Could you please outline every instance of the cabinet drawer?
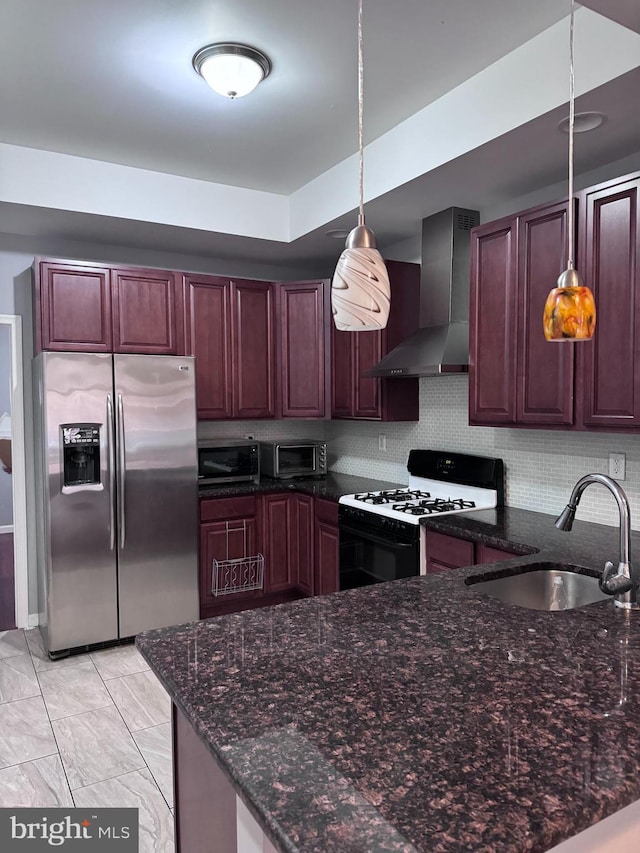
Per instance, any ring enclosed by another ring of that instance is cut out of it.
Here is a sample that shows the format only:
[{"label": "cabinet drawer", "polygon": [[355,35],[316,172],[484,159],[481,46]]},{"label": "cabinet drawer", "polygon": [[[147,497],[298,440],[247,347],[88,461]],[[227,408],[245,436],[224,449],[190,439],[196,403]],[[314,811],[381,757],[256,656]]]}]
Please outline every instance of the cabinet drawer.
[{"label": "cabinet drawer", "polygon": [[255,495],[230,498],[205,498],[200,501],[200,519],[202,522],[219,520],[224,520],[241,517],[248,517],[255,516],[256,512],[256,499]]},{"label": "cabinet drawer", "polygon": [[500,561],[510,559],[519,555],[512,552],[481,544],[476,545],[476,563],[480,564],[497,562]]},{"label": "cabinet drawer", "polygon": [[338,526],[338,505],[337,501],[330,500],[322,498],[316,498],[315,503],[315,520]]},{"label": "cabinet drawer", "polygon": [[469,541],[433,531],[428,529],[426,539],[426,549],[428,558],[435,563],[441,563],[451,567],[474,566],[474,543]]}]

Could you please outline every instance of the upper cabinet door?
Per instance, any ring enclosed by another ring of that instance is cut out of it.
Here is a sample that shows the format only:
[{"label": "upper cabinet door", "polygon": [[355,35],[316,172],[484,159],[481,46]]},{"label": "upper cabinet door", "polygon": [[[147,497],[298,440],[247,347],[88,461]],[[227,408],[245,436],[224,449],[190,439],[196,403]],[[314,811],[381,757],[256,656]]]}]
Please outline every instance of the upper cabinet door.
[{"label": "upper cabinet door", "polygon": [[331,344],[332,348],[331,365],[331,376],[332,388],[331,413],[333,418],[353,418],[354,404],[354,333],[337,330],[331,317]]},{"label": "upper cabinet door", "polygon": [[232,307],[234,393],[234,416],[240,418],[273,418],[275,414],[274,285],[268,282],[243,280],[232,282],[233,303]]},{"label": "upper cabinet door", "polygon": [[382,359],[382,331],[369,331],[363,332],[351,333],[355,340],[355,351],[354,355],[355,369],[354,417],[359,418],[381,419],[382,415],[381,394],[381,379],[364,377],[361,373],[377,364]]},{"label": "upper cabinet door", "polygon": [[327,415],[328,332],[330,316],[328,302],[329,281],[283,283],[278,286],[279,348],[280,410],[279,414],[283,417],[322,418]]},{"label": "upper cabinet door", "polygon": [[586,284],[592,288],[596,302],[597,322],[593,341],[577,344],[583,368],[583,418],[585,426],[621,429],[626,428],[638,429],[640,425],[640,307],[638,292],[640,285],[639,253],[640,231],[639,189],[640,181],[636,178],[609,182],[584,192],[582,196],[581,235],[578,267]]},{"label": "upper cabinet door", "polygon": [[183,352],[184,346],[182,341],[178,342],[178,337],[182,338],[182,307],[176,284],[176,273],[158,270],[114,268],[112,272],[113,336],[114,352],[165,354],[175,355]]},{"label": "upper cabinet door", "polygon": [[469,358],[469,418],[471,424],[510,424],[516,421],[516,345],[517,219],[509,218],[474,228],[471,237],[470,347]]},{"label": "upper cabinet door", "polygon": [[543,309],[548,293],[567,264],[567,202],[563,202],[536,209],[518,216],[518,339],[517,420],[519,424],[554,425],[571,425],[574,420],[573,391],[574,387],[574,344],[549,343],[544,337],[542,321]]},{"label": "upper cabinet door", "polygon": [[110,270],[93,264],[72,264],[40,261],[35,264],[35,307],[36,351],[45,350],[95,352],[112,352],[112,332]]},{"label": "upper cabinet door", "polygon": [[215,277],[186,275],[183,279],[186,323],[185,334],[187,355],[196,356],[196,397],[198,418],[206,420],[232,418],[232,401],[231,330],[231,286],[229,280]]}]

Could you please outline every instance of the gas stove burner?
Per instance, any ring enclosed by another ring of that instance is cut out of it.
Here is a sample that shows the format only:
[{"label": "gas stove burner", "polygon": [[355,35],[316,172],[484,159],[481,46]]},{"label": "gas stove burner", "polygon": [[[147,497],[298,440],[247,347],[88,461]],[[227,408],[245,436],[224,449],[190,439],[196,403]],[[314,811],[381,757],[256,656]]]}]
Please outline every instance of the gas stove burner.
[{"label": "gas stove burner", "polygon": [[373,505],[382,505],[396,502],[401,500],[406,501],[416,500],[430,497],[430,493],[425,491],[417,490],[396,489],[378,492],[359,493],[354,495],[355,500]]},{"label": "gas stove burner", "polygon": [[445,499],[438,498],[429,500],[418,500],[417,502],[393,504],[392,510],[416,516],[425,515],[429,515],[447,512],[451,512],[475,508],[476,505],[474,501],[459,499]]}]

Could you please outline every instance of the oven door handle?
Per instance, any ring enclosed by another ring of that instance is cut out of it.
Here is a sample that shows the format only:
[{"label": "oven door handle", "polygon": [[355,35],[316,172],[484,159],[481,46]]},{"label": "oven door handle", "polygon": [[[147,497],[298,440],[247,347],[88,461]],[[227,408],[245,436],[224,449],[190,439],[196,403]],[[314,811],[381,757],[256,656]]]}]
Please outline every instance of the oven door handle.
[{"label": "oven door handle", "polygon": [[344,532],[355,536],[362,539],[366,539],[387,548],[391,548],[394,550],[398,550],[414,548],[418,545],[418,540],[411,542],[398,542],[382,538],[361,529],[354,528],[350,526],[340,523],[339,528],[340,533]]}]

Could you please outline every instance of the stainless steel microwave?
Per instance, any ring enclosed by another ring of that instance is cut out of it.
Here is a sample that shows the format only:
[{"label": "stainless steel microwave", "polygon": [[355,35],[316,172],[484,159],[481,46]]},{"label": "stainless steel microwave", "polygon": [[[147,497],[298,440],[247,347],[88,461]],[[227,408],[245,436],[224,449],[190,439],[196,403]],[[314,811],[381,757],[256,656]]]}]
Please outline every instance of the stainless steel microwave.
[{"label": "stainless steel microwave", "polygon": [[326,442],[307,439],[291,440],[282,441],[272,441],[260,442],[260,470],[263,475],[279,479],[309,476],[324,476],[327,472],[327,463]]},{"label": "stainless steel microwave", "polygon": [[210,485],[240,482],[251,482],[258,483],[260,476],[260,462],[259,445],[257,441],[246,439],[211,439],[198,441],[198,485]]}]

